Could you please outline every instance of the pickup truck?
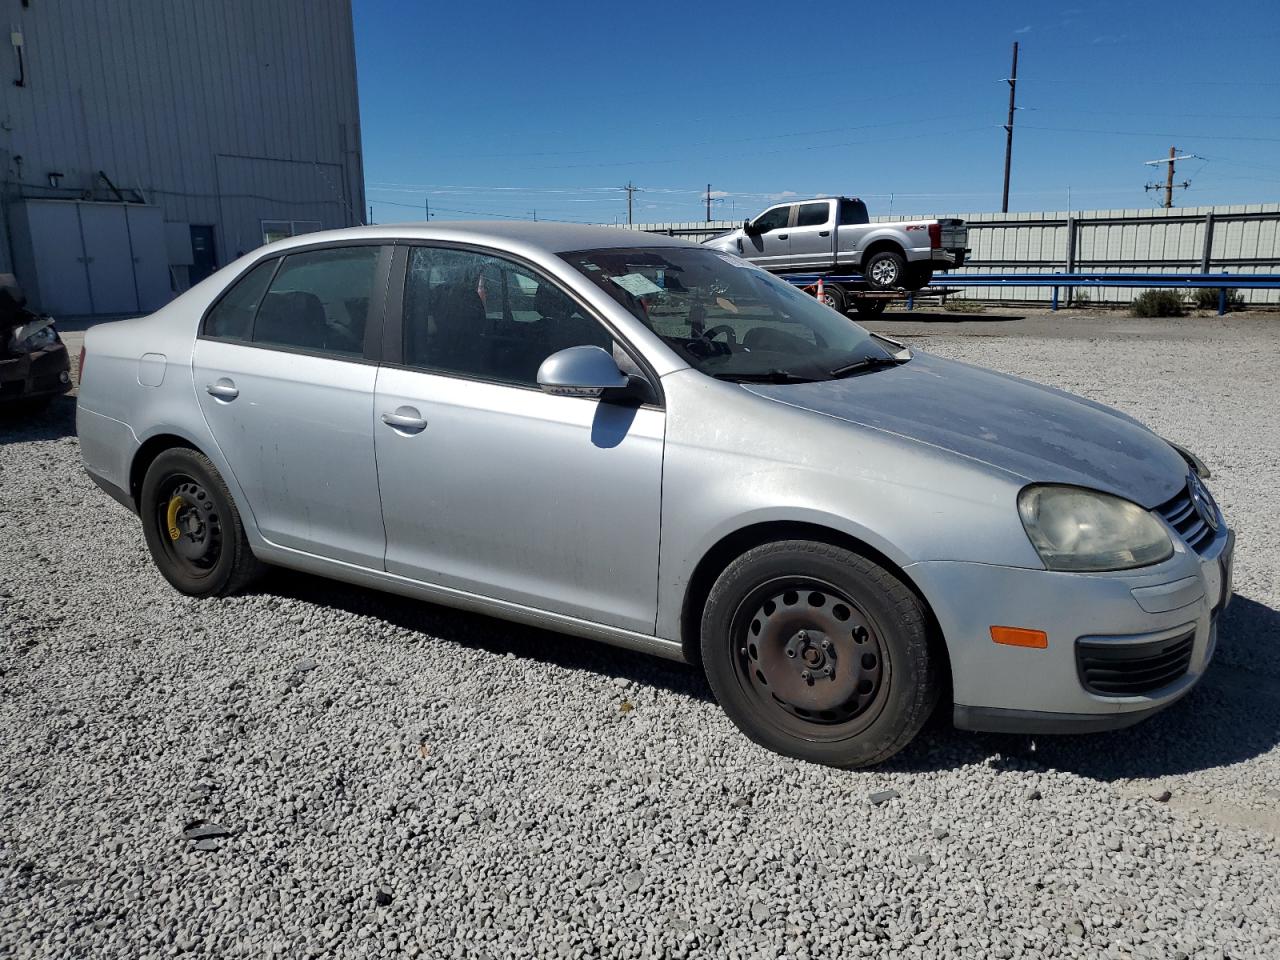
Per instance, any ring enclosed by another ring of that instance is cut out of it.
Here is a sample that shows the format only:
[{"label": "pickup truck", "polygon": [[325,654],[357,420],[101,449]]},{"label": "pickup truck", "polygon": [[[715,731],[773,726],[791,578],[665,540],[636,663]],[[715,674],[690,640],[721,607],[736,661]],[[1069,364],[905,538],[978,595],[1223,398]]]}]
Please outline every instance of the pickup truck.
[{"label": "pickup truck", "polygon": [[708,247],[738,255],[773,273],[858,272],[872,290],[917,290],[929,284],[934,271],[961,267],[967,252],[967,226],[959,219],[870,222],[865,204],[857,198],[837,197],[786,202],[773,206],[730,233],[704,241]]}]

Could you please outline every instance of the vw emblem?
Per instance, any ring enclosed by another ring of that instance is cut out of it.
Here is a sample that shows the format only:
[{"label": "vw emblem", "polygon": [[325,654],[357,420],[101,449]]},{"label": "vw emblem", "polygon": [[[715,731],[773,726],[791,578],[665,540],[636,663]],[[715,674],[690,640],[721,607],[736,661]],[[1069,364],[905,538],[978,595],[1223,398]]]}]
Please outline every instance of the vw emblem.
[{"label": "vw emblem", "polygon": [[1211,495],[1198,476],[1191,474],[1188,483],[1188,489],[1191,500],[1199,515],[1212,530],[1216,532],[1219,526],[1216,507]]}]

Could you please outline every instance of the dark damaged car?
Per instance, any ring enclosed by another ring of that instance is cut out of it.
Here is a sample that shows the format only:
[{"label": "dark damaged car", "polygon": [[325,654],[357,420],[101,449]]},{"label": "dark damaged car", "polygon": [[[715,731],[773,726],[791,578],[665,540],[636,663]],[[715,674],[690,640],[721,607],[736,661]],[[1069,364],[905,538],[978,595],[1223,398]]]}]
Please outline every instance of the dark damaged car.
[{"label": "dark damaged car", "polygon": [[71,382],[68,352],[57,332],[52,317],[39,315],[26,308],[20,294],[9,287],[0,288],[0,412],[37,409],[70,390]]}]

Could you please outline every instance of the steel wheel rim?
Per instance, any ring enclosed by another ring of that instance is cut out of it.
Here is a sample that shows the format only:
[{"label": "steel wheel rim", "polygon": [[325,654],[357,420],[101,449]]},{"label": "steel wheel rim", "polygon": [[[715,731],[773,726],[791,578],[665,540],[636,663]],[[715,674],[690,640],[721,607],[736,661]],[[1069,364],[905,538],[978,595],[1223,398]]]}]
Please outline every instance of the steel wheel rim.
[{"label": "steel wheel rim", "polygon": [[207,576],[217,564],[221,556],[223,541],[222,521],[213,498],[201,483],[188,475],[172,475],[157,490],[155,509],[162,546],[166,556],[188,575],[198,577]]},{"label": "steel wheel rim", "polygon": [[824,292],[823,301],[827,306],[833,309],[838,309],[838,305],[835,297],[833,294]]},{"label": "steel wheel rim", "polygon": [[881,631],[867,612],[831,584],[818,578],[791,577],[770,581],[752,590],[739,606],[731,622],[735,675],[743,692],[763,709],[762,714],[774,727],[808,740],[839,740],[854,735],[869,727],[884,707],[890,683],[891,665],[884,651]]}]

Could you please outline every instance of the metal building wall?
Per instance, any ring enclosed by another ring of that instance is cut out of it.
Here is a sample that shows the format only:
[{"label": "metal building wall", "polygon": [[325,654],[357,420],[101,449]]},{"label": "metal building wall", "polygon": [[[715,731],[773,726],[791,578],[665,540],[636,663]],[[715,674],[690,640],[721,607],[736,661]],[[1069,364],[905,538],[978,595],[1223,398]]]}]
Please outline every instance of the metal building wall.
[{"label": "metal building wall", "polygon": [[[171,227],[171,260],[180,264],[186,224],[214,225],[218,266],[262,243],[262,220],[317,222],[326,229],[363,222],[364,196],[351,0],[87,0],[22,4],[13,0],[3,27],[22,36],[22,66],[13,44],[0,45],[0,210],[0,273],[11,269],[14,242],[9,207],[23,197],[117,199],[99,170],[129,199],[160,206]],[[185,279],[185,267],[173,277],[180,287]]]}]

